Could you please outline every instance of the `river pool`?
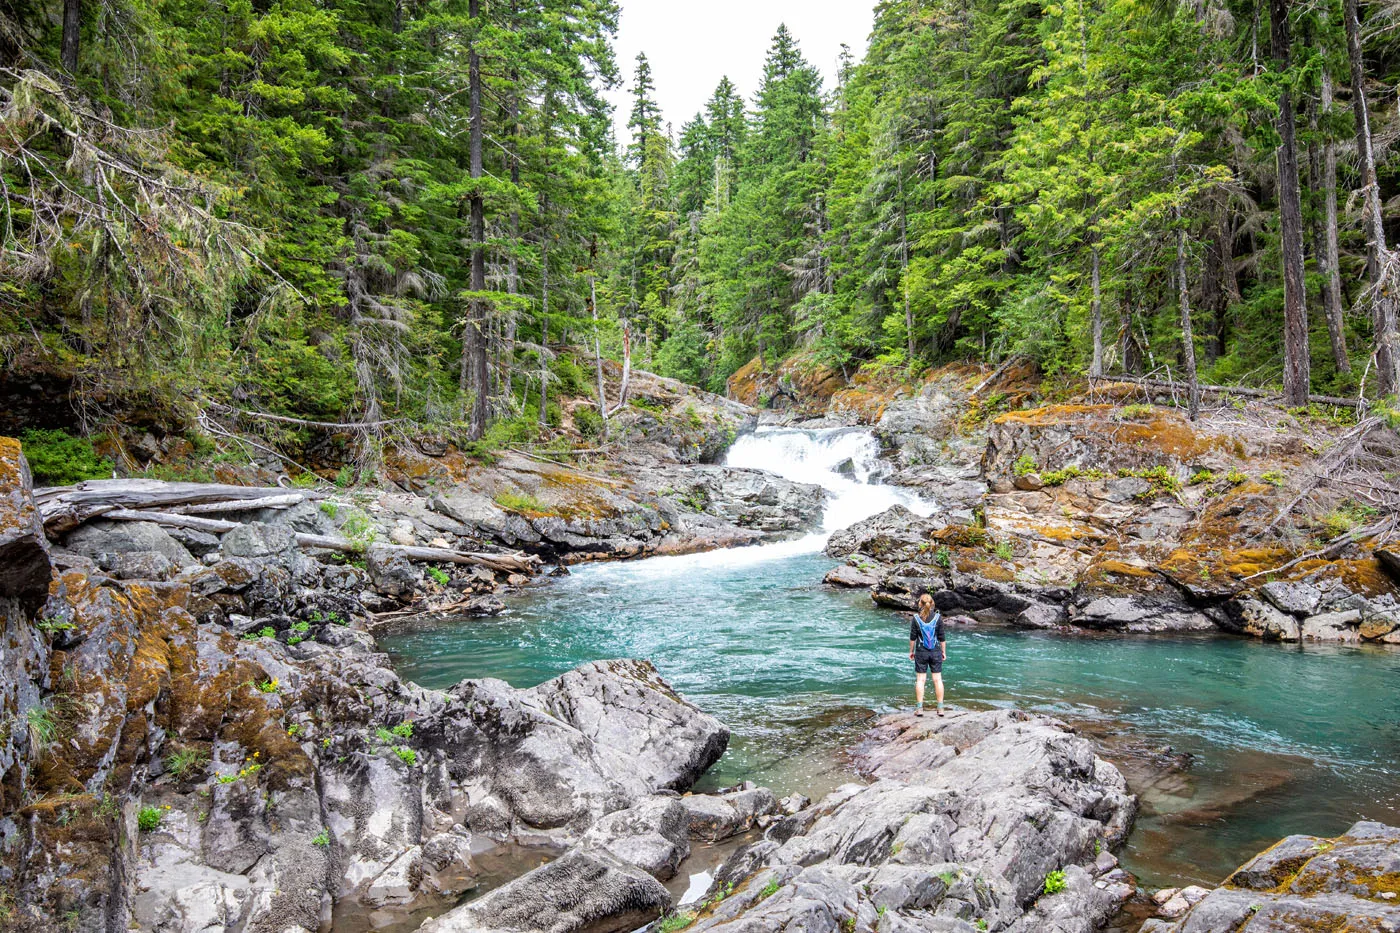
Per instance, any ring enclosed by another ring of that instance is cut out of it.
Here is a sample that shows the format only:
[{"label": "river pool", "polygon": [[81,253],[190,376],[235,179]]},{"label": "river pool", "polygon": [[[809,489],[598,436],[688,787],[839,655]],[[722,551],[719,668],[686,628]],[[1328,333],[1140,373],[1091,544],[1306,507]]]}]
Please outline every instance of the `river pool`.
[{"label": "river pool", "polygon": [[[986,625],[951,628],[945,676],[952,704],[1019,707],[1069,718],[1124,756],[1125,769],[1144,799],[1144,811],[1121,857],[1147,884],[1214,883],[1253,853],[1288,833],[1336,834],[1358,819],[1400,820],[1400,651],[1359,647],[1278,645],[1225,636],[1075,637]],[[461,679],[490,676],[528,687],[590,660],[631,656],[650,659],[677,690],[733,729],[729,751],[703,782],[706,789],[751,779],[783,791],[818,795],[851,778],[841,754],[876,715],[912,702],[912,666],[907,657],[908,616],[876,608],[865,592],[836,591],[819,583],[834,562],[820,554],[821,535],[799,541],[691,556],[585,566],[512,599],[502,617],[415,624],[381,640],[401,674],[427,687],[443,688]],[[844,506],[843,520],[887,506],[873,500],[855,508],[845,484],[826,480]],[[899,496],[887,487],[869,487],[860,495]]]}]

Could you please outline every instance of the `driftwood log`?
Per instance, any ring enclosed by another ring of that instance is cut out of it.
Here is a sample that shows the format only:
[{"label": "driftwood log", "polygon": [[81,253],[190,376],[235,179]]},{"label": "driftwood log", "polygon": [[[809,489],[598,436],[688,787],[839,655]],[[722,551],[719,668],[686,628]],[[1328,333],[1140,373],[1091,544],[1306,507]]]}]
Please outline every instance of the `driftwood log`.
[{"label": "driftwood log", "polygon": [[[288,492],[282,489],[136,479],[132,480],[91,480],[67,487],[36,488],[34,494],[49,537],[58,537],[90,520],[139,521],[221,535],[239,527],[240,522],[207,517],[203,515],[273,508],[288,508],[316,495],[310,491]],[[479,566],[505,573],[537,574],[541,563],[538,557],[520,552],[494,553],[376,543],[368,547],[403,553],[409,560]],[[296,532],[295,538],[299,547],[351,553],[366,550],[365,542],[340,537]]]},{"label": "driftwood log", "polygon": [[[537,557],[519,552],[492,553],[459,551],[450,549],[375,543],[368,545],[368,549],[382,549],[402,553],[411,560],[422,562],[439,562],[480,566],[506,573],[534,574],[538,572],[541,560]],[[224,534],[240,526],[238,522],[154,510],[114,509],[97,516],[104,520],[127,521],[144,521],[168,527],[180,527],[215,534]],[[358,552],[366,549],[365,543],[340,537],[296,532],[295,539],[299,547],[346,552]]]},{"label": "driftwood log", "polygon": [[[1089,383],[1102,385],[1125,384],[1166,391],[1185,391],[1186,384],[1146,378],[1123,376],[1089,377]],[[1233,395],[1272,400],[1281,402],[1282,395],[1278,392],[1246,387],[1202,384],[1198,388],[1203,393],[1222,395]],[[1365,402],[1359,399],[1320,395],[1308,395],[1309,402],[1321,405],[1351,408],[1364,408]]]},{"label": "driftwood log", "polygon": [[[66,487],[42,487],[34,490],[34,497],[47,531],[51,536],[63,534],[92,519],[118,509],[168,508],[219,503],[225,507],[213,511],[231,511],[243,508],[285,507],[314,496],[311,491],[291,493],[281,488],[248,487],[220,484],[173,482],[145,479],[122,479],[118,480],[90,480]],[[276,505],[255,504],[274,500]]]}]

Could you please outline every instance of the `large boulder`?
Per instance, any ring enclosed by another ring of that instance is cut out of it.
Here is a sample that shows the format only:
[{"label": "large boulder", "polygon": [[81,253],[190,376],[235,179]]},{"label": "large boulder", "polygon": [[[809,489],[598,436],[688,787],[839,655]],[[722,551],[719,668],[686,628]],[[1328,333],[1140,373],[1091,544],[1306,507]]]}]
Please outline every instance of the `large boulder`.
[{"label": "large boulder", "polygon": [[[906,714],[885,717],[868,736],[855,761],[874,783],[841,787],[815,806],[784,821],[785,831],[739,852],[717,874],[739,888],[694,925],[697,930],[851,929],[878,929],[882,931],[1051,930],[1060,933],[1088,933],[1118,909],[1130,888],[1105,879],[1113,861],[1096,859],[1101,850],[1124,839],[1136,807],[1118,770],[1096,757],[1090,744],[1055,721],[1015,711],[959,712],[938,720]],[[1044,895],[1045,878],[1052,870],[1065,872],[1064,890]]]},{"label": "large boulder", "polygon": [[845,558],[856,552],[888,564],[919,559],[927,555],[931,561],[931,535],[946,526],[946,522],[937,517],[920,517],[902,505],[895,505],[885,511],[833,533],[826,544],[825,552],[830,558]]},{"label": "large boulder", "polygon": [[1146,921],[1142,933],[1269,933],[1286,930],[1327,930],[1386,931],[1400,929],[1400,883],[1400,828],[1373,822],[1358,822],[1335,840],[1292,835],[1239,868],[1221,887],[1211,892],[1177,919]]},{"label": "large boulder", "polygon": [[140,552],[157,552],[169,559],[177,568],[199,564],[188,551],[157,524],[146,522],[93,521],[77,528],[64,539],[63,546],[68,550],[102,563],[110,563],[115,555]]},{"label": "large boulder", "polygon": [[487,933],[491,931],[530,931],[534,933],[611,933],[637,929],[656,919],[672,903],[666,887],[649,874],[607,852],[590,848],[578,848],[453,911],[422,925],[420,933]]},{"label": "large boulder", "polygon": [[52,574],[48,544],[42,521],[32,497],[32,477],[18,441],[12,438],[0,438],[0,600],[14,600],[29,611],[35,611],[47,595]]}]

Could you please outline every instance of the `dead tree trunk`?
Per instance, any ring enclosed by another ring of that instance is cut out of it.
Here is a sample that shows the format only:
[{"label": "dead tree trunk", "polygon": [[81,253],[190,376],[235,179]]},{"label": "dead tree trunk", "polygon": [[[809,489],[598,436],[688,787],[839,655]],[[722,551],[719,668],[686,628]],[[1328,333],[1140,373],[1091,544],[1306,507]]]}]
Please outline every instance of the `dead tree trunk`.
[{"label": "dead tree trunk", "polygon": [[[1334,362],[1339,373],[1349,373],[1351,369],[1345,335],[1340,274],[1336,186],[1337,182],[1337,166],[1336,143],[1329,137],[1324,140],[1322,153],[1321,184],[1324,195],[1324,211],[1321,249],[1317,253],[1323,280],[1322,292],[1324,310]],[[1324,66],[1321,77],[1320,104],[1324,119],[1331,116],[1333,105],[1333,89],[1331,75]]]},{"label": "dead tree trunk", "polygon": [[1090,372],[1091,377],[1103,376],[1103,328],[1101,286],[1100,253],[1096,240],[1091,247],[1091,324],[1093,345]]},{"label": "dead tree trunk", "polygon": [[[1290,90],[1286,84],[1280,89],[1277,122],[1277,127],[1281,140],[1277,155],[1278,184],[1284,294],[1284,396],[1289,406],[1305,406],[1310,387],[1310,366],[1304,273],[1303,228],[1294,106]],[[1289,68],[1291,39],[1288,17],[1288,0],[1270,0],[1272,58],[1279,73],[1286,74]]]},{"label": "dead tree trunk", "polygon": [[1200,397],[1189,296],[1187,273],[1186,231],[1181,225],[1181,210],[1178,205],[1175,210],[1178,225],[1176,241],[1176,273],[1183,346],[1183,366],[1188,384],[1188,412],[1190,420],[1195,421],[1199,414]]},{"label": "dead tree trunk", "polygon": [[78,69],[81,20],[81,0],[65,0],[64,4],[61,43],[61,65],[71,75],[75,75]]},{"label": "dead tree trunk", "polygon": [[1366,83],[1357,4],[1356,0],[1344,0],[1343,9],[1351,78],[1351,90],[1363,195],[1363,211],[1370,255],[1368,265],[1370,281],[1367,297],[1371,305],[1379,395],[1383,397],[1400,391],[1400,348],[1397,344],[1397,307],[1390,278],[1395,261],[1386,241],[1366,92]]},{"label": "dead tree trunk", "polygon": [[[485,239],[484,198],[480,187],[483,176],[483,133],[481,99],[481,71],[477,37],[474,35],[469,46],[469,170],[472,186],[469,198],[471,251],[470,256],[470,288],[472,293],[464,335],[462,370],[464,388],[473,392],[469,423],[469,437],[479,439],[485,432],[489,414],[489,369],[487,351],[486,304],[482,294],[485,290]],[[479,31],[480,0],[469,0],[469,15],[473,21],[473,30]]]}]

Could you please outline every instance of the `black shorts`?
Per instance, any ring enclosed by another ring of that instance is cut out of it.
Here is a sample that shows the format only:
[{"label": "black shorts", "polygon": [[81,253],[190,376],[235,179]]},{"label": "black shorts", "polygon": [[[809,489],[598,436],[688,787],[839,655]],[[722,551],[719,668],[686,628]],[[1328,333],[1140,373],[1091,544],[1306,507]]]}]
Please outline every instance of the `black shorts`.
[{"label": "black shorts", "polygon": [[915,673],[924,673],[928,672],[941,674],[943,663],[943,658],[938,654],[918,652],[915,656]]}]

